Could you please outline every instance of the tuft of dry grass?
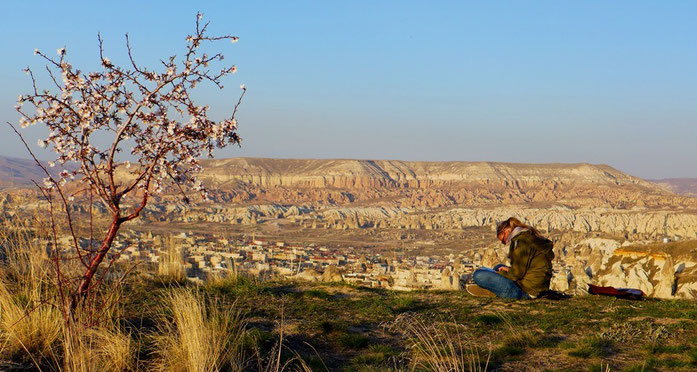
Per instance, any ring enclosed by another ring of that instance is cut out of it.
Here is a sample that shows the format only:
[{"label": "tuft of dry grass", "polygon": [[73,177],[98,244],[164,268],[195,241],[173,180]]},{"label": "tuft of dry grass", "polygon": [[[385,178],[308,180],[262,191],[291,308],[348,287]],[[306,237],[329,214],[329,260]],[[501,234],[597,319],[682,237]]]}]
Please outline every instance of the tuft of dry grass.
[{"label": "tuft of dry grass", "polygon": [[130,335],[124,332],[114,324],[84,329],[76,329],[76,324],[72,323],[63,328],[64,351],[63,370],[73,372],[108,371],[129,371],[134,370],[135,365],[134,354],[134,343]]},{"label": "tuft of dry grass", "polygon": [[387,327],[391,330],[401,334],[408,346],[408,351],[406,358],[411,370],[424,370],[458,372],[468,371],[472,372],[486,371],[489,363],[489,356],[485,361],[480,357],[479,350],[466,337],[465,330],[459,325],[453,321],[449,322],[433,319],[410,313],[405,313],[400,315]]},{"label": "tuft of dry grass", "polygon": [[186,269],[182,262],[182,255],[181,248],[175,241],[171,235],[164,243],[166,250],[159,258],[158,265],[158,274],[163,281],[181,283],[186,281]]},{"label": "tuft of dry grass", "polygon": [[226,270],[222,271],[213,271],[206,277],[205,284],[208,287],[219,287],[231,285],[237,285],[241,277],[238,273],[234,265],[234,261],[229,261],[232,262],[231,269]]},{"label": "tuft of dry grass", "polygon": [[152,368],[163,371],[176,371],[199,372],[219,370],[241,370],[243,366],[242,344],[246,331],[244,321],[234,305],[227,307],[222,306],[205,298],[196,291],[189,289],[173,289],[167,294],[166,299],[168,306],[163,313],[163,317],[160,324],[160,332],[154,342],[156,346],[158,357]]},{"label": "tuft of dry grass", "polygon": [[61,312],[52,307],[34,303],[31,299],[23,300],[9,291],[5,283],[0,282],[0,354],[4,357],[10,358],[31,359],[35,364],[44,359],[53,358],[55,349],[60,340],[63,321]]},{"label": "tuft of dry grass", "polygon": [[0,279],[0,356],[5,358],[30,360],[36,365],[49,358],[55,358],[55,352],[61,338],[63,319],[61,310],[46,303],[50,295],[51,279],[51,263],[43,247],[46,243],[39,238],[32,237],[28,231],[20,227],[11,231],[4,230],[0,232],[0,244],[3,248],[4,258]]}]

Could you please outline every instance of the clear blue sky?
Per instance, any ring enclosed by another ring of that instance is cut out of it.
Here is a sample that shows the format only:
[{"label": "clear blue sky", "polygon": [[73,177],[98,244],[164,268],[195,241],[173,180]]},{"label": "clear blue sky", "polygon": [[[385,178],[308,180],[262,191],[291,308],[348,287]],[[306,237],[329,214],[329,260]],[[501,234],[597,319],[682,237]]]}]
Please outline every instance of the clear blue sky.
[{"label": "clear blue sky", "polygon": [[[13,108],[17,94],[28,92],[29,82],[21,70],[26,64],[40,69],[41,61],[31,53],[35,47],[52,53],[65,44],[72,64],[94,70],[97,60],[96,32],[103,34],[108,57],[117,62],[124,60],[123,34],[129,31],[137,59],[153,66],[159,58],[180,52],[199,9],[216,32],[240,36],[239,44],[220,44],[227,61],[237,63],[239,71],[222,92],[204,88],[200,97],[214,108],[218,118],[230,109],[239,92],[237,86],[244,82],[249,90],[239,116],[244,147],[222,151],[219,156],[382,158],[412,160],[481,160],[527,162],[576,162],[605,163],[641,177],[697,177],[697,2],[691,1],[535,1],[426,2],[406,1],[241,1],[201,2],[151,1],[77,2],[4,0],[0,5],[3,16],[0,67],[0,120],[18,120]],[[0,128],[0,155],[27,157],[4,124]]]}]

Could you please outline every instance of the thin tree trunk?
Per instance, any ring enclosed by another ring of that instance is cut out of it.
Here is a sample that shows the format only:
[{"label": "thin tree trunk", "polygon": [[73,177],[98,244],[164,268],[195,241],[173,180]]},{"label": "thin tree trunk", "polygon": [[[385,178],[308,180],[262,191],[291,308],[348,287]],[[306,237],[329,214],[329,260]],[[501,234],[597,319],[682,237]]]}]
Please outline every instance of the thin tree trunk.
[{"label": "thin tree trunk", "polygon": [[106,236],[99,249],[96,256],[93,257],[88,266],[80,281],[76,291],[72,296],[70,304],[70,309],[72,313],[81,301],[83,301],[89,291],[91,282],[99,266],[106,256],[111,247],[119,229],[121,224],[120,216],[115,215]]}]

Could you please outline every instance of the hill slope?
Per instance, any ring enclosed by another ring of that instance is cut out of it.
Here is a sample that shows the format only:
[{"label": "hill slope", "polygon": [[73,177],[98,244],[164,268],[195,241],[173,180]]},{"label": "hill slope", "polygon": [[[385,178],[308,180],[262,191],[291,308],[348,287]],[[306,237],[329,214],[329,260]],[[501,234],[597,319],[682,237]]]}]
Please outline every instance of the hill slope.
[{"label": "hill slope", "polygon": [[650,180],[650,181],[671,191],[678,194],[689,196],[697,196],[697,178],[668,178],[666,179]]},{"label": "hill slope", "polygon": [[0,188],[17,187],[25,187],[33,185],[32,180],[39,182],[46,176],[41,169],[37,166],[33,160],[0,156]]}]

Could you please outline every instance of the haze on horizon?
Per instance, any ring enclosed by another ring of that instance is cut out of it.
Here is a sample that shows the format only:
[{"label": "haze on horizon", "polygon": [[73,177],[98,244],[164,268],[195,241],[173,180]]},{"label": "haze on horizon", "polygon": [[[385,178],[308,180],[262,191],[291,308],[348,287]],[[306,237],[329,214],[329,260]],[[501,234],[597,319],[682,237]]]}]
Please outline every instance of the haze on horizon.
[{"label": "haze on horizon", "polygon": [[[52,54],[58,47],[67,46],[69,62],[84,70],[98,69],[97,31],[104,37],[106,55],[117,63],[126,62],[123,34],[129,32],[136,57],[144,65],[155,66],[160,58],[181,52],[197,11],[203,12],[214,33],[230,33],[240,37],[240,43],[221,45],[222,53],[240,69],[236,77],[229,80],[223,92],[210,88],[201,89],[200,96],[220,118],[235,103],[240,82],[249,88],[239,116],[243,146],[218,153],[218,157],[349,158],[523,162],[538,163],[574,162],[603,163],[642,178],[697,177],[697,47],[694,42],[697,35],[697,3],[584,2],[580,3],[539,2],[534,4],[499,2],[473,3],[447,2],[426,6],[414,1],[296,2],[204,2],[180,5],[162,1],[144,2],[127,1],[105,4],[82,2],[40,4],[6,0],[0,7],[7,20],[1,25],[0,121],[18,121],[13,108],[18,95],[28,92],[31,83],[21,70],[28,65],[40,71],[43,61],[32,53],[35,47]],[[0,125],[0,155],[27,158],[25,150],[6,125]],[[26,131],[33,144],[37,139],[37,128]],[[39,83],[48,86],[47,77],[42,75]]]}]

